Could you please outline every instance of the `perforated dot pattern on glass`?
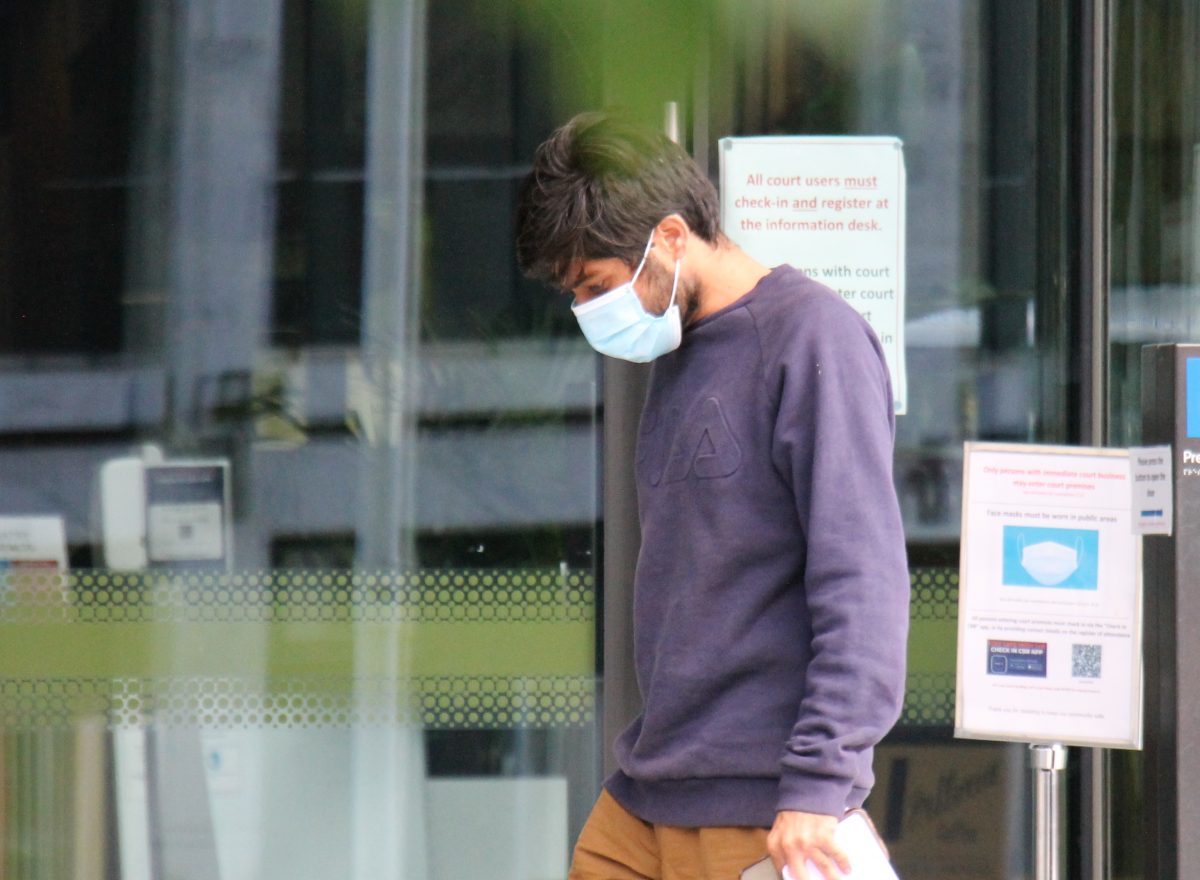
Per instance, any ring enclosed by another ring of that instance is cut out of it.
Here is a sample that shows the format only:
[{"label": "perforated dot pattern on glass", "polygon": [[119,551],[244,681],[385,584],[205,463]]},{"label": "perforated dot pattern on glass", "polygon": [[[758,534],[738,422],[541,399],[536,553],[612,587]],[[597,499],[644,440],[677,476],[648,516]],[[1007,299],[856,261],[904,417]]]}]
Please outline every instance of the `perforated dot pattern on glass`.
[{"label": "perforated dot pattern on glass", "polygon": [[352,570],[282,570],[247,572],[116,572],[86,569],[59,576],[13,570],[0,579],[0,725],[11,729],[67,726],[82,717],[101,717],[116,727],[148,723],[211,726],[297,726],[402,723],[434,728],[564,727],[591,724],[594,714],[595,587],[586,573],[537,569],[533,570],[422,570],[398,573]]},{"label": "perforated dot pattern on glass", "polygon": [[102,718],[114,729],[147,725],[216,728],[290,727],[294,728],[391,724],[413,725],[431,729],[552,728],[582,727],[594,722],[596,680],[582,677],[511,678],[500,676],[475,677],[437,677],[402,680],[289,680],[266,682],[225,678],[95,679],[74,678],[0,682],[0,724],[9,729],[62,728],[85,718]]},{"label": "perforated dot pattern on glass", "polygon": [[592,620],[594,613],[594,583],[589,573],[509,570],[386,572],[274,570],[236,573],[158,572],[132,573],[81,571],[65,575],[16,573],[5,575],[0,596],[0,623],[63,622],[87,623],[197,621],[278,622],[429,621]]},{"label": "perforated dot pattern on glass", "polygon": [[[528,624],[594,625],[596,592],[590,575],[549,571],[424,571],[410,572],[274,571],[228,573],[126,573],[82,571],[60,576],[19,573],[7,575],[0,591],[0,623],[32,626],[67,625],[57,632],[70,634],[78,624],[269,624],[269,631],[341,634],[348,623],[480,624],[480,633],[525,633],[511,628]],[[102,715],[117,727],[145,722],[231,726],[353,724],[390,721],[450,728],[577,725],[592,722],[595,680],[587,675],[486,675],[476,672],[367,680],[348,676],[319,679],[295,677],[266,685],[259,680],[186,673],[174,676],[121,675],[8,678],[0,682],[0,723],[8,727],[59,726],[81,716]],[[953,724],[954,705],[953,628],[957,621],[958,572],[950,568],[912,571],[910,668],[901,726],[942,726]],[[917,664],[925,647],[933,658]]]},{"label": "perforated dot pattern on glass", "polygon": [[899,725],[905,727],[950,726],[954,723],[956,677],[954,665],[959,586],[958,570],[949,568],[918,568],[911,571],[910,638],[910,666],[907,677],[906,694]]},{"label": "perforated dot pattern on glass", "polygon": [[959,574],[956,569],[944,568],[921,568],[912,570],[910,576],[912,591],[910,614],[910,620],[942,620],[957,621],[957,615],[959,588]]}]

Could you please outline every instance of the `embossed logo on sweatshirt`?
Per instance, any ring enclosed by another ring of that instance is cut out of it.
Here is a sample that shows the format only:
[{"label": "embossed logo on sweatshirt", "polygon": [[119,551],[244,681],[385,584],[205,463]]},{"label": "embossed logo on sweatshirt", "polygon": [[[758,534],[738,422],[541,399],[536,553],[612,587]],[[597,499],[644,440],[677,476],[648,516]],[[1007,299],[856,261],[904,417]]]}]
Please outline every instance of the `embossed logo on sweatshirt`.
[{"label": "embossed logo on sweatshirt", "polygon": [[673,410],[661,426],[652,417],[650,431],[660,427],[671,440],[665,465],[654,466],[649,475],[652,484],[677,482],[692,476],[702,479],[726,477],[734,473],[741,464],[741,450],[716,397],[708,397],[693,407],[683,419],[679,418],[678,410]]}]

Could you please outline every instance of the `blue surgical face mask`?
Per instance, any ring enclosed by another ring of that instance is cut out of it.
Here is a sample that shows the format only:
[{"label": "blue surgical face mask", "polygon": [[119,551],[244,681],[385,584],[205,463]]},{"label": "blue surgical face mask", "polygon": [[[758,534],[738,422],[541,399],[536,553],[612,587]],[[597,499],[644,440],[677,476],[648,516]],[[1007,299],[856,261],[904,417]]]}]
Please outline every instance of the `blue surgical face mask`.
[{"label": "blue surgical face mask", "polygon": [[645,265],[653,240],[653,231],[643,256],[630,281],[580,305],[572,305],[572,310],[586,338],[593,348],[602,354],[637,363],[646,363],[677,348],[681,344],[682,330],[680,310],[675,301],[681,261],[676,260],[671,295],[668,307],[661,316],[646,312],[633,286]]}]

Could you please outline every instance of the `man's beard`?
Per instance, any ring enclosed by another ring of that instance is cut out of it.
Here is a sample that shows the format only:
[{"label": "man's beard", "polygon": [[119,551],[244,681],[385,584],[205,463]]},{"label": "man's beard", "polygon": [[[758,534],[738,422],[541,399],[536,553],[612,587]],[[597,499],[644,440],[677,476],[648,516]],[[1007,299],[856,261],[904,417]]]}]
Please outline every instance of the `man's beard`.
[{"label": "man's beard", "polygon": [[[648,258],[641,274],[646,279],[649,295],[645,304],[647,311],[657,315],[665,313],[670,302],[672,285],[674,280],[674,270],[668,270],[656,261]],[[693,322],[700,306],[699,298],[696,294],[698,285],[694,282],[689,283],[681,277],[676,296],[676,303],[680,306],[682,326],[687,327]]]}]

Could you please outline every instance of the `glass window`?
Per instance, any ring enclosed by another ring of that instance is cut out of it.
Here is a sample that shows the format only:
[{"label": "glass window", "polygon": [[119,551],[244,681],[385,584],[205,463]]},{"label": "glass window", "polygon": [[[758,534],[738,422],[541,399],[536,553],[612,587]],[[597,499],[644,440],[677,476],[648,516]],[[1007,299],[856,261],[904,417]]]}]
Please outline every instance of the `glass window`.
[{"label": "glass window", "polygon": [[536,21],[567,37],[584,26],[519,2],[347,0],[164,3],[74,0],[56,5],[0,3],[0,574],[0,875],[30,877],[224,877],[564,876],[571,842],[598,792],[600,760],[597,705],[598,397],[596,357],[574,331],[566,301],[520,278],[513,255],[513,196],[535,148],[555,122],[593,103],[594,76],[571,40],[549,40]]},{"label": "glass window", "polygon": [[1200,43],[1200,22],[1189,3],[1171,2],[1149,5],[1117,1],[1115,5],[1113,191],[1112,216],[1112,298],[1109,317],[1111,370],[1110,416],[1113,445],[1137,445],[1141,434],[1141,347],[1146,344],[1195,341],[1200,331],[1200,203],[1196,193],[1200,174],[1200,115],[1195,108],[1200,72],[1195,53]]},{"label": "glass window", "polygon": [[[900,726],[879,753],[873,809],[904,877],[1019,877],[1028,854],[1025,750],[951,740],[962,441],[1069,441],[1073,417],[1064,325],[1063,239],[1064,22],[1031,0],[741,0],[563,3],[558,0],[202,0],[181,4],[113,0],[0,4],[0,643],[0,874],[33,877],[563,876],[570,844],[597,793],[604,745],[598,723],[601,401],[598,360],[577,332],[566,301],[519,277],[512,254],[514,196],[538,142],[577,110],[617,106],[653,123],[676,101],[687,146],[715,175],[718,138],[760,134],[884,134],[902,137],[908,180],[908,414],[898,420],[896,479],[908,531],[914,593],[909,695]],[[1149,200],[1160,163],[1141,134],[1138,171],[1123,198]],[[1185,101],[1138,109],[1146,131],[1165,133]],[[1143,268],[1171,249],[1124,231]],[[1114,270],[1120,287],[1181,281]],[[1124,11],[1144,34],[1152,13]]]}]

